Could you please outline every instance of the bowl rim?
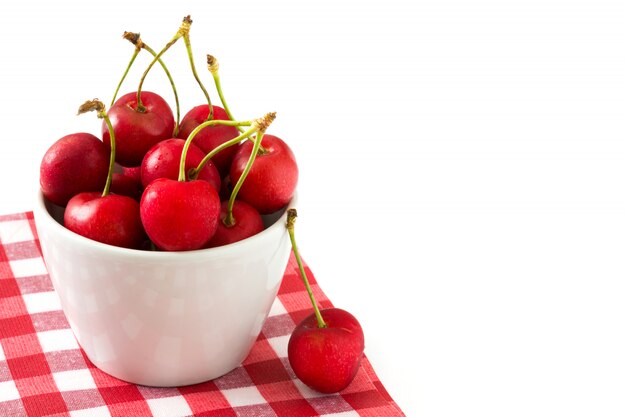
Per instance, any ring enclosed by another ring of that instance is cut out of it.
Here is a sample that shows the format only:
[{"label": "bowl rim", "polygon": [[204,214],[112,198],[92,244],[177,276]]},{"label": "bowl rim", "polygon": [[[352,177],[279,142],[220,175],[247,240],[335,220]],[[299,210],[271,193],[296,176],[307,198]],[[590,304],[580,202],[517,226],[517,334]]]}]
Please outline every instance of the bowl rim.
[{"label": "bowl rim", "polygon": [[286,226],[287,210],[296,206],[297,198],[297,191],[285,208],[283,213],[268,227],[257,234],[240,241],[217,247],[184,251],[152,251],[148,250],[124,248],[96,241],[80,235],[66,228],[52,217],[46,205],[47,201],[43,195],[42,191],[38,190],[33,215],[37,229],[42,224],[67,240],[74,242],[78,245],[82,245],[85,249],[89,249],[113,256],[133,257],[137,259],[165,261],[172,260],[186,260],[214,258],[218,258],[238,252],[243,251],[248,247],[253,247],[263,243],[275,234],[288,233]]}]

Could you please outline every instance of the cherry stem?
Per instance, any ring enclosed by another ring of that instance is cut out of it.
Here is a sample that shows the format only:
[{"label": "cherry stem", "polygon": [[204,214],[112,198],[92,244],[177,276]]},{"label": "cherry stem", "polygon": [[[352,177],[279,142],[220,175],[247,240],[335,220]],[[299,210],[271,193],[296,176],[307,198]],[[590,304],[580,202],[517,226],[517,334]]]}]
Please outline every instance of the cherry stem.
[{"label": "cherry stem", "polygon": [[[254,122],[250,121],[241,121],[219,120],[208,120],[199,125],[191,132],[186,140],[182,150],[179,168],[179,174],[178,181],[186,181],[185,164],[186,156],[189,148],[194,138],[203,128],[216,125],[237,126],[249,126]],[[240,140],[232,144],[234,144],[246,138],[241,139],[238,137],[219,146],[206,155],[198,166],[190,171],[190,176],[194,177],[201,170],[211,157],[221,150],[232,145],[223,146],[230,142],[232,142],[236,139]],[[253,130],[252,129],[248,136],[249,136],[258,130]]]},{"label": "cherry stem", "polygon": [[[231,120],[235,120],[228,106],[224,96],[223,91],[221,87],[221,82],[219,74],[219,62],[214,56],[207,54],[207,64],[209,72],[212,74],[215,86],[219,96],[220,100],[227,115]],[[243,132],[243,128],[238,127],[239,132]]]},{"label": "cherry stem", "polygon": [[137,47],[136,47],[132,56],[118,84],[111,101],[110,107],[112,107],[115,101],[121,87],[130,69],[139,53],[141,48]]},{"label": "cherry stem", "polygon": [[235,220],[233,214],[233,208],[236,197],[246,178],[253,164],[259,150],[264,133],[261,129],[258,133],[254,142],[252,151],[245,167],[235,186],[234,186],[229,199],[227,210],[227,214],[223,221],[224,225],[227,227],[231,227],[235,225]]},{"label": "cherry stem", "polygon": [[[158,58],[158,61],[165,73],[171,85],[175,101],[176,107],[176,122],[173,134],[173,138],[178,135],[180,119],[180,106],[179,99],[176,87],[173,78],[164,62],[161,58]],[[150,53],[154,57],[158,56],[156,52],[144,42],[139,38],[139,34],[135,34],[127,32],[125,32],[124,37],[133,43],[138,47],[144,49]]]},{"label": "cherry stem", "polygon": [[[208,153],[201,161],[196,168],[190,169],[190,176],[195,177],[202,169],[211,158],[224,149],[237,144],[248,138],[254,141],[255,139],[251,136],[261,130],[265,131],[270,124],[272,123],[276,116],[276,112],[270,112],[263,117],[252,121],[230,123],[226,123],[229,121],[221,121],[223,125],[236,126],[252,126],[252,128],[244,132],[238,136],[230,140],[219,145]],[[196,127],[191,133],[189,137],[195,136],[198,132],[206,126],[208,126],[210,121],[208,121]],[[260,145],[260,140],[258,153],[262,154],[263,149]]]},{"label": "cherry stem", "polygon": [[287,209],[287,222],[286,226],[290,237],[292,248],[299,268],[300,274],[305,286],[313,307],[319,328],[325,328],[327,325],[324,320],[319,309],[311,288],[298,250],[295,238],[294,228],[297,212],[294,208]]},{"label": "cherry stem", "polygon": [[95,99],[93,100],[88,100],[79,107],[78,113],[79,115],[87,112],[96,111],[99,119],[104,119],[109,131],[110,139],[110,157],[107,177],[104,189],[102,193],[102,197],[109,195],[115,162],[116,146],[115,133],[111,122],[106,112],[105,106],[100,100]]},{"label": "cherry stem", "polygon": [[183,36],[191,68],[194,77],[199,86],[204,94],[208,104],[209,112],[206,120],[212,120],[214,116],[213,106],[209,95],[206,89],[198,76],[194,62],[193,56],[190,39],[188,32]]},{"label": "cherry stem", "polygon": [[192,22],[190,16],[186,16],[183,20],[183,22],[174,36],[163,48],[159,53],[155,55],[153,59],[142,75],[137,91],[137,111],[142,112],[146,111],[141,100],[141,91],[146,77],[149,72],[154,65],[167,50],[173,45],[182,37],[187,36]]}]

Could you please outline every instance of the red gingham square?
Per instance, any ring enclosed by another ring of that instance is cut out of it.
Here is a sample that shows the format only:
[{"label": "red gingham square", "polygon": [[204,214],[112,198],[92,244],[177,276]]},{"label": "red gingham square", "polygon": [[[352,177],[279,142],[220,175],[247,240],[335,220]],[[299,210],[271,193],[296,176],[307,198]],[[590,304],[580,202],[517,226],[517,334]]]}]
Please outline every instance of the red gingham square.
[{"label": "red gingham square", "polygon": [[220,410],[229,409],[230,405],[220,390],[214,390],[199,392],[194,392],[186,393],[181,388],[181,392],[185,398],[194,415],[215,410]]},{"label": "red gingham square", "polygon": [[15,379],[14,381],[19,392],[22,397],[31,396],[35,396],[39,394],[44,394],[58,391],[57,387],[51,374],[48,373],[40,375],[21,379]]},{"label": "red gingham square", "polygon": [[[21,312],[23,314],[11,317],[0,319],[0,339],[4,339],[23,335],[32,334],[34,333],[34,328],[30,316],[26,315]],[[18,308],[25,309],[22,303]]]},{"label": "red gingham square", "polygon": [[306,417],[313,416],[317,416],[318,412],[313,408],[307,400],[303,399],[296,399],[292,400],[271,402],[272,409],[276,412],[277,416],[281,417],[300,416]]},{"label": "red gingham square", "polygon": [[33,417],[46,416],[55,413],[63,413],[68,411],[62,396],[60,392],[51,392],[22,398],[23,405],[28,417]]},{"label": "red gingham square", "polygon": [[14,379],[18,380],[41,375],[50,375],[50,369],[48,365],[44,353],[38,353],[36,354],[32,354],[25,356],[11,358],[7,358],[7,363]]},{"label": "red gingham square", "polygon": [[[295,385],[293,380],[287,379],[264,385],[260,385],[257,387],[260,393],[267,399],[274,401],[286,401],[296,399],[301,399],[302,397],[301,393]],[[290,378],[290,376],[286,377]]]},{"label": "red gingham square", "polygon": [[258,386],[261,385],[275,383],[281,381],[289,380],[289,375],[283,366],[282,361],[278,358],[247,364],[244,367],[253,383]]},{"label": "red gingham square", "polygon": [[[26,320],[30,321],[30,317],[24,315],[26,308],[24,302],[18,287],[18,295],[14,296],[8,296],[0,299],[0,326],[8,326],[7,329],[0,329],[0,334],[7,334],[8,336],[10,330],[21,329],[20,323],[12,324],[10,320],[4,321],[6,319],[10,319],[17,316],[22,315],[22,320]],[[12,329],[8,329],[9,325]]]},{"label": "red gingham square", "polygon": [[5,338],[2,342],[5,357],[10,358],[22,358],[26,356],[36,355],[42,353],[37,341],[37,335],[33,333],[34,334],[25,334],[13,337]]},{"label": "red gingham square", "polygon": [[139,401],[143,400],[144,398],[141,394],[137,386],[129,384],[126,384],[117,386],[100,388],[100,392],[103,398],[107,404],[124,403]]},{"label": "red gingham square", "polygon": [[[227,417],[272,416],[283,417],[352,415],[386,417],[402,417],[402,413],[385,390],[365,356],[354,382],[341,393],[330,395],[318,394],[302,384],[294,375],[286,356],[288,339],[296,323],[311,313],[310,302],[302,283],[294,257],[290,257],[275,305],[250,353],[241,366],[213,381],[180,388],[159,388],[138,386],[124,382],[101,371],[92,364],[77,344],[64,315],[52,298],[55,294],[49,277],[44,270],[31,212],[0,217],[0,237],[5,236],[6,242],[0,241],[0,385],[9,398],[0,398],[0,416],[101,417],[157,416],[172,417],[182,416]],[[315,295],[323,308],[332,306],[307,265],[306,270]]]},{"label": "red gingham square", "polygon": [[[7,279],[0,282],[0,303],[3,298],[15,297],[19,297],[21,294],[20,289],[16,281]],[[2,307],[3,309],[6,307]]]}]

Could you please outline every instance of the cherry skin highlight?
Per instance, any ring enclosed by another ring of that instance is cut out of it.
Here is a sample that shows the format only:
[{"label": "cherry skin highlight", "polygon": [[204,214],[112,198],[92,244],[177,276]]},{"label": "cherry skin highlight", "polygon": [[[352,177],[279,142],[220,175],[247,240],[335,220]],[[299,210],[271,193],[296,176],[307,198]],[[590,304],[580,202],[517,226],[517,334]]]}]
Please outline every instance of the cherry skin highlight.
[{"label": "cherry skin highlight", "polygon": [[220,203],[218,192],[206,181],[196,180],[183,182],[165,178],[159,178],[150,183],[144,191],[140,204],[140,213],[142,222],[149,237],[158,248],[168,251],[181,251],[198,249],[204,246],[213,236],[217,228],[220,210]]},{"label": "cherry skin highlight", "polygon": [[[169,178],[174,180],[178,179],[181,155],[185,144],[185,140],[173,138],[158,143],[149,150],[144,157],[141,167],[141,179],[142,183],[145,187],[157,178]],[[209,182],[215,189],[219,191],[221,186],[221,181],[219,173],[212,162],[210,160],[197,174],[195,179],[202,180]],[[189,147],[186,155],[185,164],[185,169],[188,174],[190,169],[197,167],[206,154],[192,143]]]},{"label": "cherry skin highlight", "polygon": [[228,213],[228,201],[221,202],[220,220],[218,223],[217,229],[212,239],[208,242],[207,247],[214,247],[221,246],[242,240],[252,236],[264,230],[264,226],[262,218],[258,211],[248,204],[242,201],[235,200],[233,206],[232,213],[236,223],[228,227],[224,222]]},{"label": "cherry skin highlight", "polygon": [[74,133],[63,137],[56,141],[45,153],[40,164],[40,186],[44,196],[53,203],[64,207],[74,195],[84,192],[102,190],[106,182],[109,163],[109,151],[104,143],[96,137],[88,133]]},{"label": "cherry skin highlight", "polygon": [[[137,93],[129,93],[122,96],[117,100],[107,113],[114,130],[116,143],[116,162],[123,166],[139,166],[145,154],[152,146],[160,141],[171,138],[175,126],[175,122],[171,108],[163,98],[156,94],[148,91],[141,91],[141,99],[145,109],[137,109]],[[110,140],[108,126],[103,121],[102,128],[103,141],[109,146]]]},{"label": "cherry skin highlight", "polygon": [[112,194],[102,197],[99,192],[85,192],[74,196],[68,203],[64,215],[64,226],[74,232],[83,236],[102,243],[126,248],[139,249],[145,241],[146,237],[139,214],[139,203],[131,197]]},{"label": "cherry skin highlight", "polygon": [[[236,127],[220,125],[204,127],[193,139],[193,143],[201,149],[207,154],[212,150],[223,143],[238,136],[239,132]],[[180,123],[178,138],[187,139],[190,134],[197,126],[206,121],[209,113],[208,103],[192,108],[183,118]],[[222,177],[227,174],[233,157],[236,151],[236,147],[232,146],[217,153],[212,159]],[[213,105],[213,120],[230,120],[224,109],[218,106]]]},{"label": "cherry skin highlight", "polygon": [[344,310],[336,308],[328,308],[320,311],[327,327],[319,327],[315,314],[311,314],[298,324],[290,337],[288,345],[288,360],[296,376],[305,384],[318,392],[327,393],[334,393],[345,389],[353,380],[359,368],[364,348],[364,335],[360,324],[353,315]]},{"label": "cherry skin highlight", "polygon": [[[293,153],[287,144],[276,136],[265,134],[262,138],[261,145],[267,152],[258,154],[239,192],[237,197],[253,206],[262,214],[270,214],[282,208],[289,203],[294,194],[298,179],[298,167]],[[230,182],[235,185],[245,169],[254,144],[250,141],[246,141],[240,145],[233,159],[230,171]]]}]

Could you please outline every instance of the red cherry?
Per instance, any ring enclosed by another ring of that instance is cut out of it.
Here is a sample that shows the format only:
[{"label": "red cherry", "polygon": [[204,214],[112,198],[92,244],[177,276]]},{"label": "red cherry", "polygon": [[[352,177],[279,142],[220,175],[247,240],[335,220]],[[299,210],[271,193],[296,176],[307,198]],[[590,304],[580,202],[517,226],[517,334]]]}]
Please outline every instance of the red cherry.
[{"label": "red cherry", "polygon": [[124,195],[132,198],[139,202],[144,188],[141,182],[134,177],[123,173],[112,173],[112,180],[110,188],[110,192],[120,195]]},{"label": "red cherry", "polygon": [[[180,160],[183,148],[185,144],[185,140],[172,138],[155,144],[146,154],[141,165],[141,181],[145,187],[157,178],[169,178],[174,180],[178,179],[179,174]],[[221,181],[219,173],[212,162],[210,160],[197,175],[196,179],[203,180],[209,182],[216,190],[220,190],[221,185]],[[189,147],[186,155],[185,164],[186,173],[192,168],[197,167],[206,154],[192,143]]]},{"label": "red cherry", "polygon": [[122,171],[122,175],[123,174],[130,177],[136,179],[140,184],[141,182],[141,166],[137,166],[133,167],[121,167]]},{"label": "red cherry", "polygon": [[[192,139],[194,144],[207,153],[223,143],[238,136],[239,132],[236,127],[230,126],[217,125],[205,127]],[[189,135],[197,126],[206,121],[209,113],[208,103],[194,107],[185,115],[181,121],[179,129],[178,137],[186,139]],[[221,175],[225,176],[228,172],[233,157],[236,151],[236,147],[232,146],[217,153],[212,159]],[[230,120],[224,109],[214,105],[213,108],[213,120]]]},{"label": "red cherry", "polygon": [[[137,93],[129,93],[120,97],[108,111],[108,115],[114,130],[116,142],[116,161],[122,166],[135,166],[140,165],[145,153],[155,144],[172,136],[175,125],[173,114],[171,109],[165,100],[158,95],[148,91],[141,91],[141,100],[145,109],[141,110],[137,108]],[[110,140],[108,127],[104,121],[102,127],[103,141],[108,145]]]},{"label": "red cherry", "polygon": [[50,201],[63,207],[75,195],[82,192],[102,190],[106,182],[109,163],[109,151],[104,143],[92,134],[86,133],[75,133],[63,137],[56,141],[44,154],[40,167],[40,185],[44,196]]},{"label": "red cherry", "polygon": [[146,187],[140,203],[140,215],[146,232],[155,245],[161,249],[171,251],[193,250],[203,247],[213,235],[217,227],[220,210],[220,203],[218,193],[208,182],[196,180],[184,182],[165,178],[160,178],[155,180]]},{"label": "red cherry", "polygon": [[298,324],[290,337],[288,345],[288,360],[296,376],[305,384],[317,391],[324,393],[336,393],[347,387],[354,378],[359,368],[364,348],[364,336],[361,326],[355,317],[346,311],[338,308],[331,308],[320,311],[327,327],[319,327],[315,314],[310,315]]},{"label": "red cherry", "polygon": [[228,201],[221,202],[220,220],[218,223],[217,229],[212,239],[208,242],[207,247],[214,247],[221,246],[239,241],[254,235],[262,231],[264,227],[262,218],[258,211],[248,204],[242,201],[235,200],[233,206],[232,212],[235,222],[232,226],[227,226],[224,222],[228,213]]},{"label": "red cherry", "polygon": [[[294,154],[286,143],[278,137],[266,134],[262,138],[261,145],[267,153],[260,153],[256,158],[238,194],[238,198],[248,203],[254,207],[262,214],[273,213],[288,204],[294,194],[298,179],[298,169]],[[254,144],[250,141],[246,141],[240,145],[233,159],[230,171],[231,184],[236,184],[245,169]]]},{"label": "red cherry", "polygon": [[127,248],[140,248],[146,237],[139,214],[139,202],[127,196],[111,194],[103,197],[97,192],[85,192],[74,196],[68,203],[64,215],[64,226],[70,230],[85,237],[107,244]]}]

